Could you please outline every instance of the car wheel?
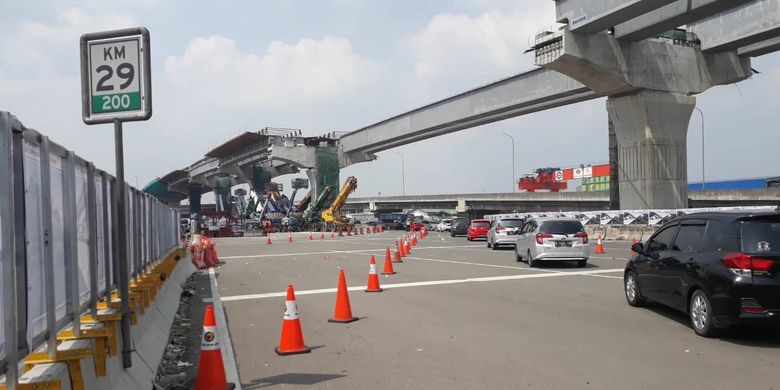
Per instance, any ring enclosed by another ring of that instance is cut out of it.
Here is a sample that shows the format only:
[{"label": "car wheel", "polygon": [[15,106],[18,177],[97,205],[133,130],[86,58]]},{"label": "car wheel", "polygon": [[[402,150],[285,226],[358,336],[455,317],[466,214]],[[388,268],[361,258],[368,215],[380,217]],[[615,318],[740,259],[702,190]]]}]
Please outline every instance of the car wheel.
[{"label": "car wheel", "polygon": [[532,257],[530,250],[530,248],[527,253],[527,262],[530,268],[531,267],[535,267],[536,265],[536,263]]},{"label": "car wheel", "polygon": [[516,261],[519,262],[521,262],[523,260],[518,251],[516,247],[514,251]]},{"label": "car wheel", "polygon": [[581,268],[582,268],[586,267],[587,263],[587,260],[581,260],[577,261],[577,266]]},{"label": "car wheel", "polygon": [[705,337],[713,337],[717,335],[720,329],[717,328],[713,323],[713,316],[712,307],[708,298],[702,290],[696,290],[692,295],[689,304],[689,312],[692,325],[696,334]]},{"label": "car wheel", "polygon": [[642,298],[639,288],[636,276],[632,270],[626,273],[624,280],[624,289],[626,298],[629,305],[633,307],[641,307],[646,304],[646,300],[643,296]]}]

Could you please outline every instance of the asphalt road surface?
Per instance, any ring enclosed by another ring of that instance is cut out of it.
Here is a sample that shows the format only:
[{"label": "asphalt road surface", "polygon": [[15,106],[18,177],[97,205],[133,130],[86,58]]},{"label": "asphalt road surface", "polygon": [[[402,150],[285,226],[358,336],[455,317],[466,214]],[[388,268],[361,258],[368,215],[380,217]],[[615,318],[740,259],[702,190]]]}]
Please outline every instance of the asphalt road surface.
[{"label": "asphalt road surface", "polygon": [[[308,241],[305,234],[297,234],[290,244],[286,234],[274,234],[272,245],[265,245],[265,238],[218,239],[217,248],[224,264],[218,271],[218,280],[243,388],[359,389],[528,389],[780,389],[780,332],[771,329],[739,328],[718,339],[705,339],[694,334],[685,315],[655,304],[647,308],[631,308],[626,304],[622,288],[622,271],[629,253],[627,242],[606,242],[606,255],[594,255],[585,269],[570,263],[555,263],[531,269],[525,263],[515,262],[513,249],[490,250],[483,241],[468,242],[465,238],[432,233],[418,244],[403,264],[394,264],[397,274],[380,278],[384,293],[365,293],[370,255],[376,255],[378,271],[382,272],[385,250],[403,233],[390,231],[381,234]],[[312,353],[278,357],[273,350],[279,343],[287,284],[294,284],[305,341]],[[333,312],[339,267],[346,271],[353,311],[360,320],[349,324],[327,323]]]}]

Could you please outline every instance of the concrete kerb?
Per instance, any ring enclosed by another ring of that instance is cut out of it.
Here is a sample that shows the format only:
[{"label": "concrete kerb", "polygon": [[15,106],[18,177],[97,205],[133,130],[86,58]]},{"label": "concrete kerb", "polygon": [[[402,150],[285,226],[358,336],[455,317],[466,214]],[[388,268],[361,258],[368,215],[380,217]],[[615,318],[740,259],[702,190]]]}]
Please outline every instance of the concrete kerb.
[{"label": "concrete kerb", "polygon": [[233,347],[231,341],[221,297],[219,293],[218,283],[216,277],[215,269],[210,267],[209,271],[212,301],[216,317],[218,338],[220,342],[220,347],[227,381],[235,385],[234,390],[241,390],[241,386],[238,374]]},{"label": "concrete kerb", "polygon": [[[139,317],[138,325],[132,328],[132,339],[135,344],[133,348],[133,366],[127,369],[122,368],[121,356],[110,358],[108,364],[108,377],[100,378],[95,389],[114,389],[149,388],[156,375],[158,366],[164,353],[175,314],[178,309],[179,300],[182,290],[181,286],[191,274],[197,271],[188,255],[180,259],[174,270],[157,295],[157,299],[150,304],[146,311],[145,315]],[[94,377],[94,370],[89,374]]]}]

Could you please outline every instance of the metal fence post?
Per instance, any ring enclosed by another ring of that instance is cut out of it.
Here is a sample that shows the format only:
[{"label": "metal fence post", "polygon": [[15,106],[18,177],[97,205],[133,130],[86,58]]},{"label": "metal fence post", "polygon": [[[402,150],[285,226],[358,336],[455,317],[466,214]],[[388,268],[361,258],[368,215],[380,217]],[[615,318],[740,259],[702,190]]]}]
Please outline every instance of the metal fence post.
[{"label": "metal fence post", "polygon": [[89,305],[91,313],[95,316],[97,315],[98,285],[98,257],[97,226],[97,209],[95,177],[95,166],[91,163],[87,163],[87,208],[88,228],[89,236],[88,240],[89,244],[89,260],[90,270],[89,274],[90,280],[90,300]]},{"label": "metal fence post", "polygon": [[[12,169],[15,175],[11,178],[14,194],[14,208],[15,212],[13,224],[15,232],[15,252],[16,272],[15,276],[17,285],[16,297],[17,301],[17,313],[16,317],[17,327],[17,351],[21,356],[29,352],[29,348],[27,340],[28,311],[27,304],[28,300],[27,293],[27,258],[25,201],[24,151],[23,126],[15,119],[11,127],[12,141]],[[15,125],[19,127],[14,129]]]},{"label": "metal fence post", "polygon": [[63,213],[65,272],[66,288],[66,314],[73,322],[73,331],[75,335],[80,333],[79,315],[80,309],[78,279],[77,222],[76,209],[76,198],[75,157],[73,151],[67,151],[63,163],[63,171],[62,175],[63,185]]},{"label": "metal fence post", "polygon": [[15,390],[18,377],[17,332],[17,305],[16,296],[17,288],[15,276],[16,275],[14,230],[10,227],[15,218],[13,189],[11,184],[14,177],[12,155],[12,138],[11,119],[8,113],[0,112],[0,177],[9,179],[0,181],[0,212],[3,222],[0,226],[0,260],[2,264],[2,296],[4,307],[4,334],[5,342],[6,378],[7,387],[11,390]]},{"label": "metal fence post", "polygon": [[56,301],[53,252],[53,239],[51,196],[51,176],[50,153],[49,141],[48,137],[41,137],[40,148],[41,186],[41,211],[43,235],[43,245],[44,292],[45,296],[46,327],[47,331],[46,335],[48,356],[53,360],[56,354]]},{"label": "metal fence post", "polygon": [[102,201],[103,205],[102,209],[103,231],[103,241],[104,245],[103,250],[104,259],[105,287],[104,294],[110,298],[111,284],[112,286],[111,275],[111,247],[110,242],[111,230],[109,224],[109,208],[111,204],[109,196],[109,191],[110,181],[105,172],[101,172],[101,176],[102,184],[101,188],[102,192]]}]

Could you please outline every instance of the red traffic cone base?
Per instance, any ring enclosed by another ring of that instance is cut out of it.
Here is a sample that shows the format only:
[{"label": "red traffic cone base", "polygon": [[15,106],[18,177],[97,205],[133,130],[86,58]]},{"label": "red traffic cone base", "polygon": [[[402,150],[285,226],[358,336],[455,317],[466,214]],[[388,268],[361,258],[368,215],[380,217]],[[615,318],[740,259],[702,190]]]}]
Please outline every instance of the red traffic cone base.
[{"label": "red traffic cone base", "polygon": [[337,323],[350,323],[358,320],[359,318],[353,316],[349,299],[347,286],[344,271],[340,269],[337,293],[337,298],[333,318],[329,319],[328,322]]}]

